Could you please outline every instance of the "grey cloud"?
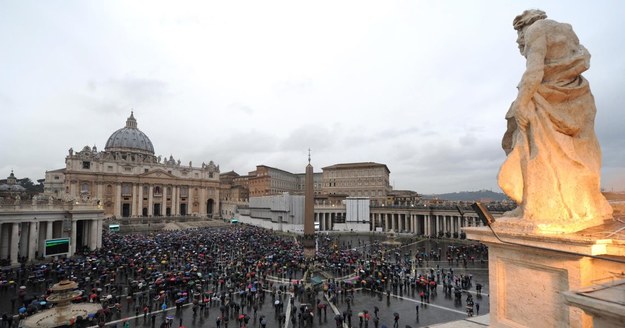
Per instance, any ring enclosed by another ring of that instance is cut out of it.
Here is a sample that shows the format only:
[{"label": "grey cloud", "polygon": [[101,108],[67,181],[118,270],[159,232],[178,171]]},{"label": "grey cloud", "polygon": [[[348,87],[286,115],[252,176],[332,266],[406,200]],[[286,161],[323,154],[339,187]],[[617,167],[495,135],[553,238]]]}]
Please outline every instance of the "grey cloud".
[{"label": "grey cloud", "polygon": [[227,107],[227,109],[241,112],[245,114],[253,114],[254,112],[254,110],[250,106],[243,103],[237,102],[236,102],[229,104]]},{"label": "grey cloud", "polygon": [[109,99],[118,103],[123,103],[130,107],[152,105],[159,103],[169,96],[168,87],[167,83],[163,81],[155,79],[128,77],[112,79],[101,82],[92,80],[88,81],[86,86],[92,97]]},{"label": "grey cloud", "polygon": [[313,86],[313,80],[310,78],[294,78],[279,82],[276,86],[276,91],[283,93],[291,93],[295,92],[299,93],[311,89]]}]

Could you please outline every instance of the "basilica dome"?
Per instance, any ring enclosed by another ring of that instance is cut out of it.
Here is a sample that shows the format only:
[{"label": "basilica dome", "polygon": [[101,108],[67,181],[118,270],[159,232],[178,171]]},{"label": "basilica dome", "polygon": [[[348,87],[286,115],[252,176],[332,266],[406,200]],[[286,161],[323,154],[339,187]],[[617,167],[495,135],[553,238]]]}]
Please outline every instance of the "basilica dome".
[{"label": "basilica dome", "polygon": [[127,152],[134,152],[154,155],[154,149],[152,143],[148,137],[137,128],[137,122],[133,115],[132,111],[130,116],[126,122],[126,126],[114,132],[109,138],[105,146],[105,151],[116,152],[114,151]]}]

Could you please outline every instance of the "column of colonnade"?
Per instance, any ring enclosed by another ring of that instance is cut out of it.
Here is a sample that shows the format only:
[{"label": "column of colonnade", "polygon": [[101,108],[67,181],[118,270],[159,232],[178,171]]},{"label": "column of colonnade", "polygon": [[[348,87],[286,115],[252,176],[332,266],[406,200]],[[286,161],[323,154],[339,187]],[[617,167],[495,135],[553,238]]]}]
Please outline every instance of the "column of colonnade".
[{"label": "column of colonnade", "polygon": [[208,194],[206,188],[201,188],[200,195],[200,199],[199,214],[202,215],[207,215],[208,213],[207,202],[208,198]]},{"label": "column of colonnade", "polygon": [[194,207],[193,203],[193,198],[194,188],[188,186],[187,208],[186,213],[186,215],[189,215],[193,213],[193,207]]},{"label": "column of colonnade", "polygon": [[143,214],[143,185],[139,184],[137,185],[138,191],[138,199],[136,200],[137,216],[142,216]]},{"label": "column of colonnade", "polygon": [[179,187],[177,186],[172,186],[172,214],[173,216],[177,216],[179,213],[178,209],[179,199]]},{"label": "column of colonnade", "polygon": [[39,222],[29,222],[28,225],[29,225],[28,232],[28,248],[27,257],[30,261],[31,260],[36,258],[37,247],[38,243],[38,234]]},{"label": "column of colonnade", "polygon": [[76,248],[76,243],[77,221],[73,220],[72,221],[71,239],[70,248],[70,255],[71,255],[75,254]]},{"label": "column of colonnade", "polygon": [[97,248],[98,225],[99,221],[100,220],[90,220],[89,223],[90,229],[88,246],[90,250],[93,250]]},{"label": "column of colonnade", "polygon": [[149,185],[148,190],[148,216],[152,216],[154,215],[153,210],[153,185]]},{"label": "column of colonnade", "polygon": [[122,217],[122,213],[121,206],[122,206],[121,201],[121,191],[122,191],[121,187],[121,183],[119,183],[115,185],[116,192],[115,195],[115,199],[116,199],[113,206],[114,210],[114,215],[117,217]]},{"label": "column of colonnade", "polygon": [[138,199],[138,184],[132,184],[132,189],[131,193],[132,195],[131,212],[131,216],[138,216],[138,205],[137,207]]},{"label": "column of colonnade", "polygon": [[323,217],[323,213],[314,213],[314,221],[319,223],[319,230],[322,231],[326,230],[325,225],[324,219]]},{"label": "column of colonnade", "polygon": [[162,199],[160,213],[161,216],[166,216],[167,212],[167,191],[168,187],[165,185],[163,185],[162,188]]}]

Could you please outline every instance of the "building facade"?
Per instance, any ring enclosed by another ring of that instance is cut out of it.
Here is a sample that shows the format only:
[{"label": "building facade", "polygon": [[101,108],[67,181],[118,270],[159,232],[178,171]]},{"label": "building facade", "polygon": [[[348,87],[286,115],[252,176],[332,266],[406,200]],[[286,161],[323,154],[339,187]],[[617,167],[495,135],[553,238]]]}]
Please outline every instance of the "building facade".
[{"label": "building facade", "polygon": [[219,213],[220,174],[219,167],[212,162],[204,163],[199,167],[194,167],[190,161],[188,165],[182,165],[180,160],[155,156],[154,148],[149,138],[137,128],[137,122],[132,112],[124,127],[114,132],[107,141],[104,151],[98,151],[96,147],[85,146],[82,150],[75,152],[71,147],[65,161],[65,168],[46,172],[44,194],[67,200],[80,199],[84,201],[93,200],[102,206],[106,217],[195,216],[206,216],[210,217]]},{"label": "building facade", "polygon": [[343,195],[347,197],[368,197],[374,202],[384,202],[392,189],[389,183],[389,179],[390,171],[386,165],[372,162],[361,162],[359,163],[348,163],[338,164],[322,168],[323,172],[322,179],[322,189],[324,195]]},{"label": "building facade", "polygon": [[296,193],[298,190],[298,180],[296,175],[289,172],[264,165],[257,165],[256,170],[249,173],[248,184],[249,182],[249,191],[250,197],[256,197],[281,194],[285,192],[290,193]]}]

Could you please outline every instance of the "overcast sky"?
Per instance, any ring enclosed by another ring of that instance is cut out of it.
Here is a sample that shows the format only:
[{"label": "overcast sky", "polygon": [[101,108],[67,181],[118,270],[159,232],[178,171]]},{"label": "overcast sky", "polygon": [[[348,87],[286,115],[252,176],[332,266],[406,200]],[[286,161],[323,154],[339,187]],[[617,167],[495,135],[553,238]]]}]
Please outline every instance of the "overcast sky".
[{"label": "overcast sky", "polygon": [[308,148],[312,148],[312,162],[316,172],[332,164],[370,161],[386,164],[391,172],[391,183],[395,189],[410,189],[424,194],[485,189],[500,191],[495,177],[505,158],[500,142],[506,126],[504,116],[513,99],[526,62],[519,53],[511,20],[525,9],[540,8],[557,21],[570,23],[592,56],[590,70],[585,73],[597,102],[596,130],[603,150],[602,186],[607,190],[625,190],[625,36],[625,1],[272,1],[165,1],[0,1],[0,113],[0,177],[7,177],[13,168],[17,177],[43,178],[46,170],[63,168],[68,149],[95,145],[102,151],[110,134],[123,126],[132,109],[140,128],[151,140],[157,154],[200,165],[213,159],[223,173],[232,170],[243,175],[262,164],[300,174],[307,164]]}]

